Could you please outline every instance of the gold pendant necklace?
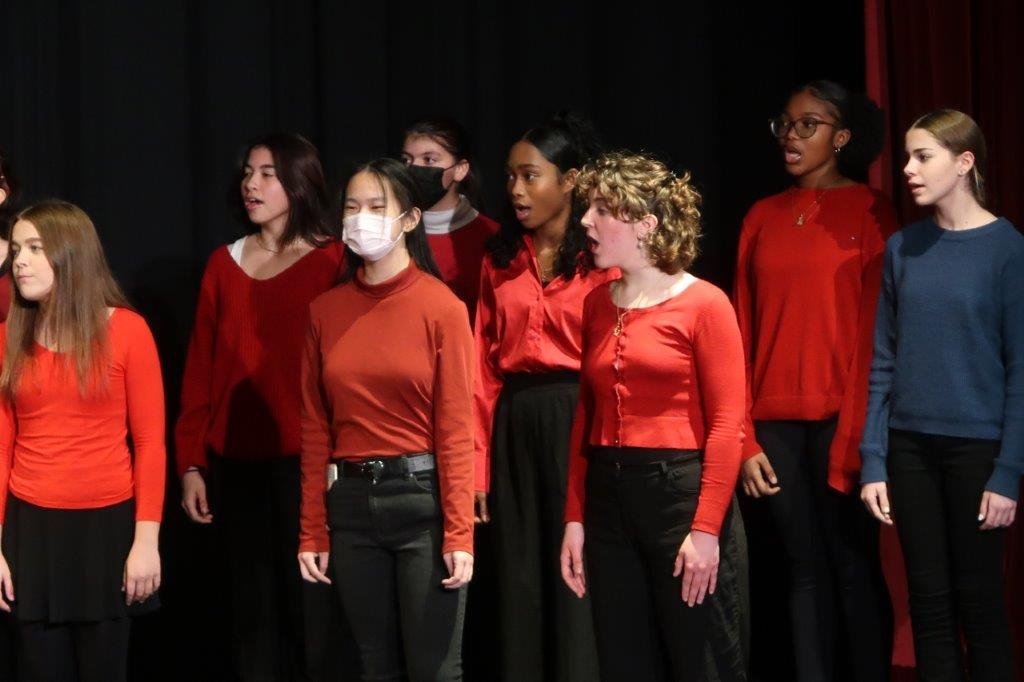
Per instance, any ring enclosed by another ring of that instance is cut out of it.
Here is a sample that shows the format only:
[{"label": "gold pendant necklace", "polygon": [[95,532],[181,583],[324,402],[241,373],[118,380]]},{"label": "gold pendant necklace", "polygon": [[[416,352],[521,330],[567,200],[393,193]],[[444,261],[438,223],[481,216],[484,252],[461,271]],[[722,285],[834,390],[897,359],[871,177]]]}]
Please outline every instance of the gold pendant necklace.
[{"label": "gold pendant necklace", "polygon": [[[820,190],[817,194],[814,201],[802,212],[795,219],[796,226],[801,227],[805,224],[805,221],[813,216],[815,208],[820,206],[826,190]],[[791,206],[791,211],[795,213],[795,197]]]},{"label": "gold pendant necklace", "polygon": [[623,309],[616,306],[617,312],[617,320],[615,325],[613,329],[613,335],[618,337],[622,334],[623,328],[623,322],[625,314],[628,312],[629,308]]}]

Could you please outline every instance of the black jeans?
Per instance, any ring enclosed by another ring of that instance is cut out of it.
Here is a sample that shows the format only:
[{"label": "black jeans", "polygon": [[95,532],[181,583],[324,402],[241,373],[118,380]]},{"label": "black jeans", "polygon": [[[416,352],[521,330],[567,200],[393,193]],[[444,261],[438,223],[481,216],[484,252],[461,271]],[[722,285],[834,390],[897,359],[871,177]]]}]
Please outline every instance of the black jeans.
[{"label": "black jeans", "polygon": [[837,624],[844,633],[846,676],[860,682],[887,680],[891,647],[891,627],[884,584],[880,570],[877,523],[867,514],[856,495],[845,495],[828,487],[829,448],[835,434],[836,419],[817,421],[756,421],[756,436],[776,473],[781,490],[766,500],[784,547],[790,575],[789,604],[797,678],[801,682],[828,682],[839,674],[834,664]]},{"label": "black jeans", "polygon": [[302,581],[297,565],[300,495],[300,475],[298,457],[248,461],[210,456],[210,498],[219,545],[219,563],[229,574],[224,589],[229,600],[232,668],[237,679],[243,682],[324,682],[342,678],[335,665],[337,643],[327,644],[332,631],[342,631],[340,610],[334,602],[329,586]]},{"label": "black jeans", "polygon": [[18,622],[18,676],[24,682],[63,682],[76,679],[80,682],[126,682],[127,671],[130,619],[126,617],[111,620],[53,625],[41,622]]},{"label": "black jeans", "polygon": [[[681,544],[690,531],[699,498],[702,468],[699,452],[625,448],[595,448],[591,453],[584,518],[587,587],[591,595],[598,650],[601,681],[661,681],[746,680],[741,632],[721,632],[722,620],[714,617],[717,600],[734,598],[739,590],[735,567],[726,562],[720,566],[718,589],[701,604],[690,607],[682,599],[682,577],[672,577],[674,563]],[[724,521],[719,541],[721,556],[729,556],[731,512]],[[642,466],[615,466],[613,459],[653,462]]]},{"label": "black jeans", "polygon": [[364,680],[452,681],[462,679],[461,645],[466,589],[446,590],[440,583],[449,575],[442,559],[443,518],[438,498],[436,471],[382,479],[375,484],[363,477],[339,478],[328,493],[328,515],[331,543],[330,559],[336,587],[359,649]]},{"label": "black jeans", "polygon": [[979,530],[978,514],[982,495],[1001,444],[996,441],[932,435],[895,430],[890,431],[888,466],[890,503],[906,566],[918,675],[923,682],[965,680],[960,639],[960,627],[966,638],[972,682],[991,682],[1015,679],[1012,647],[1003,593],[1003,559],[1005,536],[1004,529]]}]

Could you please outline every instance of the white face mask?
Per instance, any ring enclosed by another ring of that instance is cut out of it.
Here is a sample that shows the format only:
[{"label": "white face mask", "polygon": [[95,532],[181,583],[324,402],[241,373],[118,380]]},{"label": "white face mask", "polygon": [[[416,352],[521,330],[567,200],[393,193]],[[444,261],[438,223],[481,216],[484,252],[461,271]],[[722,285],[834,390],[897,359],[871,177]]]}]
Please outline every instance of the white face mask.
[{"label": "white face mask", "polygon": [[405,212],[394,218],[390,218],[370,213],[361,212],[343,218],[343,242],[356,254],[368,261],[373,262],[380,260],[393,250],[401,237],[401,233],[394,239],[390,238],[393,224],[403,216]]}]

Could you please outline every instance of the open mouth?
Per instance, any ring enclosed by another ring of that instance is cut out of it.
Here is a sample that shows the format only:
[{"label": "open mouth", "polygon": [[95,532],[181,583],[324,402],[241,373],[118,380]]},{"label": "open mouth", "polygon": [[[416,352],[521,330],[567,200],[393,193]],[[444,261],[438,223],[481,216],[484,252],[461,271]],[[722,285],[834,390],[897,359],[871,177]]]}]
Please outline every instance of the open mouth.
[{"label": "open mouth", "polygon": [[587,245],[590,251],[594,252],[600,244],[599,241],[587,235],[586,239],[587,241]]},{"label": "open mouth", "polygon": [[797,147],[790,145],[784,145],[784,159],[786,164],[794,164],[799,163],[802,159],[802,152]]},{"label": "open mouth", "polygon": [[255,198],[246,198],[244,201],[244,206],[247,211],[253,210],[259,206],[263,204],[263,201]]},{"label": "open mouth", "polygon": [[521,222],[528,216],[531,210],[529,206],[521,204],[513,204],[513,208],[515,215],[516,219]]}]

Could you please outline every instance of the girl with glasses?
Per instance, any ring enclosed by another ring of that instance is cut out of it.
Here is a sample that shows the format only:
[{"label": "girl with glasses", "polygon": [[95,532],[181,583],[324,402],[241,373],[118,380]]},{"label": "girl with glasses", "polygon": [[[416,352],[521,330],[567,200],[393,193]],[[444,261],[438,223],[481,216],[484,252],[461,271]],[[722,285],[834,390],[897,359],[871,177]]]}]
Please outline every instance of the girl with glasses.
[{"label": "girl with glasses", "polygon": [[866,401],[866,380],[884,240],[897,226],[890,200],[849,176],[863,172],[882,147],[882,117],[876,105],[831,82],[818,80],[794,91],[781,115],[770,123],[786,169],[796,186],[758,202],[747,212],[741,232],[733,298],[746,351],[749,409],[743,453],[742,488],[751,498],[763,498],[784,546],[781,556],[789,572],[789,609],[797,681],[832,680],[836,632],[843,631],[854,680],[884,680],[888,669],[887,630],[877,552],[877,532],[850,493],[855,489],[860,467],[858,448]]}]

